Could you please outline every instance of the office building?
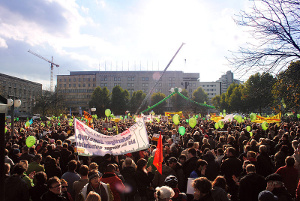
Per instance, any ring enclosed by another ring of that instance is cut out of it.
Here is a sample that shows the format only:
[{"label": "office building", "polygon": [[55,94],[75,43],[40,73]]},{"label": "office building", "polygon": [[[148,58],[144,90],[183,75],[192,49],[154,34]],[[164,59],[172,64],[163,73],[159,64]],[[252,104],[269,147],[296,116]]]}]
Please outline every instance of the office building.
[{"label": "office building", "polygon": [[233,73],[231,71],[227,71],[226,74],[222,75],[216,82],[221,82],[221,94],[224,93],[226,93],[229,86],[233,83],[241,84],[240,83],[242,82],[233,78]]},{"label": "office building", "polygon": [[204,88],[203,89],[207,94],[210,101],[210,104],[212,99],[212,98],[216,96],[217,95],[221,95],[221,84],[223,83],[219,82],[200,82],[200,87]]},{"label": "office building", "polygon": [[[42,84],[23,79],[4,74],[0,73],[0,93],[3,97],[8,98],[12,98],[14,97],[21,100],[21,105],[19,108],[15,108],[14,111],[17,117],[18,116],[28,116],[32,114],[32,109],[34,106],[37,99],[42,93]],[[10,114],[11,110],[7,112]]]},{"label": "office building", "polygon": [[[110,93],[114,87],[118,85],[123,89],[128,91],[131,95],[135,91],[141,90],[147,94],[159,79],[163,71],[76,71],[72,72],[68,75],[57,75],[57,90],[64,96],[67,107],[76,113],[80,108],[83,110],[88,110],[89,108],[88,104],[91,98],[92,93],[97,86],[103,87],[107,87]],[[170,94],[170,88],[186,88],[190,96],[199,86],[199,73],[185,73],[181,71],[166,71],[165,73],[154,89],[152,93],[160,92],[165,94],[166,96]],[[170,101],[168,101],[166,110],[171,110],[172,108]]]}]

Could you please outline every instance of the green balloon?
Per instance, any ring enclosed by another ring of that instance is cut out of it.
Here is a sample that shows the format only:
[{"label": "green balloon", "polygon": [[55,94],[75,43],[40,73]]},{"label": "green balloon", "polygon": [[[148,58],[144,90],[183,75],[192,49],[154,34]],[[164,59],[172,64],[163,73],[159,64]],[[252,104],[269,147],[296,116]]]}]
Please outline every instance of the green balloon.
[{"label": "green balloon", "polygon": [[252,122],[256,120],[256,114],[255,113],[251,113],[250,115],[250,119]]},{"label": "green balloon", "polygon": [[219,128],[219,124],[216,122],[214,126],[215,126],[215,129],[218,129]]},{"label": "green balloon", "polygon": [[242,118],[239,114],[236,119],[238,123],[241,123],[243,119]]},{"label": "green balloon", "polygon": [[198,119],[199,116],[198,115],[194,116]]},{"label": "green balloon", "polygon": [[180,122],[180,118],[178,114],[175,114],[172,119],[173,119],[173,123],[176,125],[178,125]]},{"label": "green balloon", "polygon": [[189,119],[186,119],[186,122],[189,123]]},{"label": "green balloon", "polygon": [[300,114],[297,114],[297,118],[299,119],[300,118]]},{"label": "green balloon", "polygon": [[191,128],[194,128],[196,126],[197,122],[198,121],[194,118],[190,118],[189,120],[189,124]]},{"label": "green balloon", "polygon": [[268,128],[268,123],[267,122],[263,122],[262,125],[261,125],[263,130],[267,130]]},{"label": "green balloon", "polygon": [[160,120],[159,117],[158,119],[157,117],[156,120],[159,124]]},{"label": "green balloon", "polygon": [[36,140],[34,136],[28,136],[26,140],[26,143],[27,147],[31,147],[35,144]]},{"label": "green balloon", "polygon": [[110,109],[106,109],[105,112],[105,114],[108,118],[111,114],[111,110]]},{"label": "green balloon", "polygon": [[5,134],[7,132],[7,128],[5,126]]},{"label": "green balloon", "polygon": [[253,135],[252,131],[251,133],[250,131],[250,137],[254,136]]},{"label": "green balloon", "polygon": [[249,133],[251,130],[251,126],[247,126],[246,129]]},{"label": "green balloon", "polygon": [[218,122],[219,128],[223,129],[221,128],[224,128],[224,121],[220,121]]},{"label": "green balloon", "polygon": [[30,126],[30,122],[28,120],[25,124],[26,127],[29,127]]},{"label": "green balloon", "polygon": [[179,134],[184,135],[186,131],[185,128],[186,127],[180,126],[178,130]]},{"label": "green balloon", "polygon": [[73,123],[71,122],[69,122],[69,126],[73,126]]}]

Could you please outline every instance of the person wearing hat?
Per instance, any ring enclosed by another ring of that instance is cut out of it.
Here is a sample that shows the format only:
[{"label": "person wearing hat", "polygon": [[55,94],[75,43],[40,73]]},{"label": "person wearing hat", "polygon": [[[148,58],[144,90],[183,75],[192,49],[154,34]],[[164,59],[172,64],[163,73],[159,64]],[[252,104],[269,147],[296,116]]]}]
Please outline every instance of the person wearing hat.
[{"label": "person wearing hat", "polygon": [[89,183],[84,186],[81,192],[81,195],[84,201],[91,190],[97,193],[101,196],[101,201],[112,201],[114,200],[112,192],[110,188],[110,185],[102,182],[100,180],[100,176],[97,170],[93,170],[88,173]]},{"label": "person wearing hat", "polygon": [[186,181],[185,176],[184,174],[182,165],[178,162],[177,158],[173,157],[169,158],[168,162],[168,166],[172,168],[175,172],[176,176],[178,180],[178,187],[180,190],[181,191],[185,191],[186,189]]},{"label": "person wearing hat", "polygon": [[265,191],[260,192],[258,196],[258,201],[278,201],[278,197],[276,196],[271,192],[267,190],[263,190]]},{"label": "person wearing hat", "polygon": [[164,182],[165,186],[168,186],[172,188],[175,194],[174,195],[172,198],[172,201],[185,201],[187,200],[187,196],[184,192],[180,192],[180,189],[178,187],[178,181],[177,177],[173,175],[168,175],[170,176],[167,176]]},{"label": "person wearing hat", "polygon": [[280,200],[292,201],[293,199],[291,195],[287,190],[282,181],[282,177],[278,174],[277,173],[273,173],[273,174],[268,175],[265,179],[267,183],[266,191],[267,190],[271,192],[276,196],[277,196],[279,201]]},{"label": "person wearing hat", "polygon": [[155,194],[154,196],[156,201],[171,201],[171,199],[175,194],[172,188],[171,188],[167,186],[160,186],[162,187],[157,187],[155,190]]}]

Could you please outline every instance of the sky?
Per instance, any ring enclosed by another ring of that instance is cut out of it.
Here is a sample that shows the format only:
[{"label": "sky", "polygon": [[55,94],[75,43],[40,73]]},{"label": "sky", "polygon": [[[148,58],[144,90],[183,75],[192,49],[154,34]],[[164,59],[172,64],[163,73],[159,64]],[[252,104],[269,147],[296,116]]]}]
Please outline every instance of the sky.
[{"label": "sky", "polygon": [[[182,71],[186,73],[200,73],[200,81],[207,82],[219,80],[220,76],[230,70],[235,73],[234,68],[230,66],[226,58],[231,56],[231,51],[235,51],[251,39],[248,34],[235,24],[234,19],[240,10],[247,10],[252,3],[248,0],[125,0],[28,0],[24,1],[14,0],[0,0],[0,72],[9,75],[43,84],[43,89],[50,89],[50,63],[27,52],[29,50],[49,60],[60,66],[54,69],[54,84],[58,75],[68,75],[72,71],[98,71],[159,70],[163,71],[182,43],[185,43],[169,67],[169,71]],[[234,74],[235,79],[245,80],[249,77],[242,77],[238,74]]]}]

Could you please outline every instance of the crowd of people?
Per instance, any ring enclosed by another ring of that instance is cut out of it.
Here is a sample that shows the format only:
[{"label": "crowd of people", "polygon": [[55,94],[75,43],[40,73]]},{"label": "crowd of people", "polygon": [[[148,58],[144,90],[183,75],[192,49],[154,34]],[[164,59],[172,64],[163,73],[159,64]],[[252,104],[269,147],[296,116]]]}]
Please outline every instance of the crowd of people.
[{"label": "crowd of people", "polygon": [[[12,201],[95,201],[144,201],[148,200],[175,201],[191,200],[198,201],[271,201],[275,200],[284,201],[300,200],[300,185],[299,181],[300,169],[300,131],[299,122],[294,121],[270,124],[267,130],[249,120],[239,123],[234,120],[224,123],[224,128],[215,129],[213,120],[198,119],[196,127],[191,128],[183,118],[180,125],[186,127],[186,132],[183,136],[178,133],[178,125],[173,124],[171,120],[167,122],[156,121],[146,123],[147,132],[149,137],[149,149],[117,156],[109,154],[102,156],[78,156],[76,152],[76,145],[68,138],[74,134],[74,129],[68,120],[34,121],[29,127],[22,121],[15,121],[13,136],[9,122],[7,125],[5,155],[5,201]],[[111,129],[107,127],[107,121],[99,119],[93,121],[93,128],[100,133],[107,135],[115,135],[124,131],[135,123],[132,119],[126,119],[118,123],[110,122]],[[163,155],[162,174],[159,173],[153,163],[154,158],[157,148],[157,141],[153,138],[153,134],[161,134],[163,138]],[[35,145],[29,147],[25,145],[27,136],[33,136],[37,139]],[[245,128],[251,125],[251,133]]]}]

